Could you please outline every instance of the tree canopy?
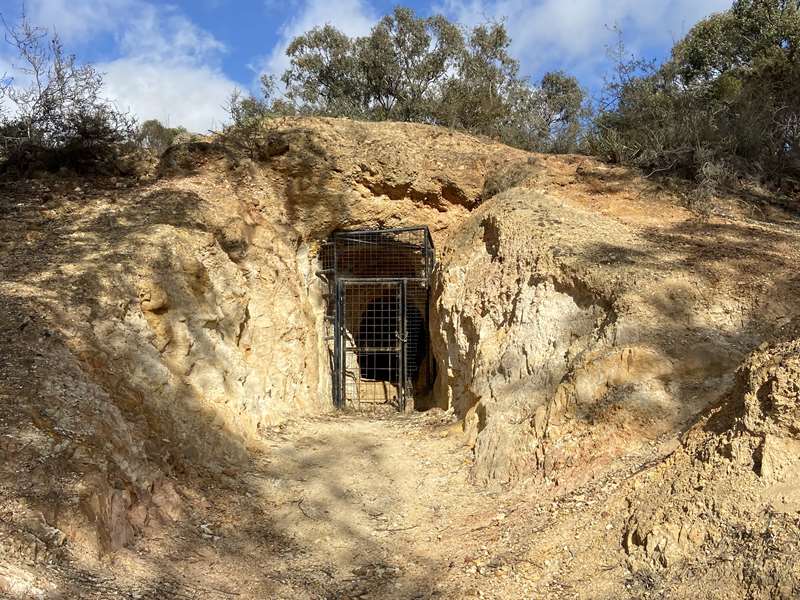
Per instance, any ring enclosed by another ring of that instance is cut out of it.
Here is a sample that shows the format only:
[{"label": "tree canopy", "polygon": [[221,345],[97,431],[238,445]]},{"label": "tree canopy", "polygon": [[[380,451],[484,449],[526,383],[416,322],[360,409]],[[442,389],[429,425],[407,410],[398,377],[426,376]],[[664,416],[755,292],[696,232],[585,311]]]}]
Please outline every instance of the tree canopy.
[{"label": "tree canopy", "polygon": [[264,78],[265,99],[239,98],[239,118],[244,119],[241,111],[329,115],[378,120],[412,121],[444,125],[490,136],[527,149],[570,151],[576,149],[584,94],[576,79],[563,73],[548,73],[537,86],[520,75],[519,63],[509,52],[511,40],[503,23],[486,22],[468,30],[439,15],[419,17],[410,8],[396,7],[393,13],[382,18],[366,36],[351,38],[330,25],[314,28],[294,39],[286,49],[290,65],[280,78],[285,88],[285,99],[274,99],[274,77]]},{"label": "tree canopy", "polygon": [[797,0],[737,0],[729,10],[711,16],[697,23],[674,47],[670,58],[663,65],[627,60],[618,70],[622,75],[610,84],[613,100],[596,118],[590,138],[592,150],[607,158],[635,164],[652,171],[673,171],[713,184],[743,177],[755,177],[782,187],[800,189],[800,4]]}]

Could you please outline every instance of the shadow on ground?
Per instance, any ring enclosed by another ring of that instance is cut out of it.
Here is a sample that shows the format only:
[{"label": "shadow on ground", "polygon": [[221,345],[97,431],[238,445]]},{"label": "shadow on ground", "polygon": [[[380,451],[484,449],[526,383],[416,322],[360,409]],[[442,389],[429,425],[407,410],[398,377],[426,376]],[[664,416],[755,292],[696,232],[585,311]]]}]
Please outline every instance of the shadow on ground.
[{"label": "shadow on ground", "polygon": [[[343,455],[323,439],[309,439],[280,458],[295,466],[287,473],[261,443],[251,448],[240,435],[218,424],[216,408],[194,396],[190,387],[177,380],[167,396],[180,399],[167,409],[126,382],[126,366],[96,349],[91,325],[111,310],[101,303],[114,296],[123,304],[137,299],[135,289],[113,289],[134,266],[135,247],[144,228],[162,225],[213,234],[228,255],[245,253],[247,241],[207,225],[201,196],[165,184],[152,191],[118,189],[113,181],[7,182],[0,192],[0,355],[0,495],[7,510],[0,513],[2,559],[26,566],[47,598],[230,598],[234,597],[339,598],[357,593],[384,599],[402,590],[403,598],[428,595],[434,579],[432,568],[402,545],[394,548],[391,538],[379,544],[367,527],[354,527],[347,519],[302,501],[304,487],[310,486],[341,510],[355,500],[339,479]],[[387,459],[378,447],[349,438],[347,451],[363,457],[365,468],[379,469]],[[348,567],[324,559],[332,539],[354,550]],[[124,549],[110,553],[108,546],[117,528],[132,528]],[[192,438],[182,448],[175,445],[178,421],[193,424]],[[178,492],[169,507],[158,495],[166,482]],[[314,521],[307,534],[298,534],[292,527],[301,520]],[[404,566],[389,563],[419,564],[418,574],[406,574]],[[171,250],[168,239],[158,251],[167,257]],[[105,505],[89,507],[95,494]]]}]

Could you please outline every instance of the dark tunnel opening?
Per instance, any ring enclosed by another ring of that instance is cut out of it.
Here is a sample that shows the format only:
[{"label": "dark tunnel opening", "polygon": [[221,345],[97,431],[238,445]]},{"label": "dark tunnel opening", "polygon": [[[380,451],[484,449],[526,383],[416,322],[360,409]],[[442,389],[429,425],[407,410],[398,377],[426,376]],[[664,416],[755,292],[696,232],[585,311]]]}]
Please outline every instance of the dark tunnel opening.
[{"label": "dark tunnel opening", "polygon": [[328,283],[328,316],[331,357],[333,399],[336,406],[360,409],[388,405],[404,411],[429,405],[436,371],[429,338],[430,281],[436,255],[428,227],[415,226],[389,229],[336,231],[323,246],[321,275]]},{"label": "dark tunnel opening", "polygon": [[[393,294],[384,294],[370,301],[360,319],[356,341],[359,348],[388,348],[396,345],[401,334],[402,328],[401,306]],[[420,310],[410,302],[405,308],[406,330],[406,376],[413,382],[417,381],[427,356],[429,343],[427,322]],[[401,355],[395,352],[385,351],[362,352],[357,356],[361,378],[367,380],[394,382],[399,380],[399,374]]]}]

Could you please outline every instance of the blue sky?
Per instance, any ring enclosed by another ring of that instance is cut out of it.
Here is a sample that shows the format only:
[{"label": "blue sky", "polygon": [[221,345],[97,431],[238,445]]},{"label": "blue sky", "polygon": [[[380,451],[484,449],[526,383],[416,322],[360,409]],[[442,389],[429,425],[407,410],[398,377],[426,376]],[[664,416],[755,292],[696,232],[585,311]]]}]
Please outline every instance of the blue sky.
[{"label": "blue sky", "polygon": [[[351,35],[362,35],[397,3],[378,0],[208,0],[157,2],[147,0],[26,0],[26,10],[32,22],[58,31],[69,51],[97,64],[106,77],[107,94],[123,108],[129,109],[142,119],[154,117],[174,125],[182,124],[198,132],[219,126],[224,119],[223,106],[233,88],[255,91],[259,74],[266,72],[281,73],[287,63],[283,50],[294,36],[316,25],[331,24]],[[513,39],[512,51],[521,63],[523,73],[535,80],[548,70],[563,69],[576,75],[587,89],[596,90],[608,66],[603,47],[614,39],[608,28],[616,23],[624,32],[629,47],[645,57],[664,58],[672,45],[701,17],[729,7],[732,0],[437,0],[433,3],[403,2],[424,16],[436,11],[468,26],[484,20],[504,18]],[[20,14],[21,0],[0,0],[0,11],[8,21]],[[6,47],[0,50],[0,72],[13,72],[14,60]]]}]

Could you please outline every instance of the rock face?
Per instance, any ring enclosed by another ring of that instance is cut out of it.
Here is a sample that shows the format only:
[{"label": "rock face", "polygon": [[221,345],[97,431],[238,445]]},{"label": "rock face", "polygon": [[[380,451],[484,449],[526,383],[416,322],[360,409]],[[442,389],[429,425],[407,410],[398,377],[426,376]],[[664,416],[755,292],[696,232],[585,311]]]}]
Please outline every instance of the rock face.
[{"label": "rock face", "polygon": [[[215,142],[193,141],[173,148],[164,156],[157,178],[137,185],[118,180],[25,182],[0,199],[9,219],[0,224],[0,302],[3,322],[17,332],[3,348],[22,362],[6,362],[0,388],[16,437],[28,437],[25,415],[35,408],[38,419],[30,452],[58,457],[57,475],[37,474],[38,485],[62,489],[70,508],[49,524],[69,529],[73,538],[94,527],[98,551],[119,549],[148,527],[181,517],[180,502],[169,482],[173,474],[204,469],[221,476],[248,461],[247,446],[259,444],[263,430],[297,415],[331,410],[329,358],[325,339],[323,286],[317,276],[319,245],[333,229],[427,223],[438,239],[479,203],[486,171],[523,154],[498,145],[420,125],[382,125],[328,119],[274,121],[270,155],[258,163]],[[10,469],[24,457],[2,462]]]},{"label": "rock face", "polygon": [[[623,451],[633,435],[635,445],[675,428],[705,406],[720,398],[733,382],[733,370],[747,351],[768,335],[778,315],[797,314],[798,306],[788,288],[776,287],[765,319],[764,302],[719,276],[714,260],[665,270],[663,261],[677,260],[682,251],[662,242],[665,232],[635,228],[587,210],[564,199],[518,188],[492,199],[471,214],[448,238],[437,274],[434,344],[439,362],[438,398],[464,416],[466,436],[475,448],[475,476],[478,481],[508,483],[524,475],[556,476],[556,472]],[[771,383],[790,394],[787,381]]]},{"label": "rock face", "polygon": [[779,435],[800,439],[800,339],[791,339],[781,343],[769,345],[751,355],[739,370],[737,393],[742,396],[744,409],[744,425],[752,433],[767,435]]},{"label": "rock face", "polygon": [[[800,507],[800,441],[796,430],[800,355],[800,327],[794,325],[781,332],[782,341],[765,344],[749,356],[738,369],[736,385],[723,403],[707,412],[687,434],[684,444],[663,464],[645,476],[630,499],[631,510],[624,545],[634,571],[656,571],[673,590],[688,586],[686,569],[705,573],[695,584],[712,586],[714,581],[737,582],[741,596],[752,592],[752,597],[794,598],[800,588],[800,573],[786,565],[796,565],[799,557],[796,545],[790,542],[799,534],[795,516]],[[730,531],[742,531],[741,537],[731,536]]]},{"label": "rock face", "polygon": [[753,460],[755,470],[767,484],[787,484],[783,500],[800,510],[800,324],[789,328],[783,341],[765,344],[748,357],[737,373],[737,384],[732,396],[742,412],[741,424],[746,433],[755,438]]},{"label": "rock face", "polygon": [[[725,219],[702,221],[651,195],[642,207],[643,183],[638,179],[629,194],[620,173],[579,157],[537,157],[469,136],[415,124],[356,123],[340,119],[276,119],[269,124],[267,151],[256,160],[215,141],[192,141],[169,150],[154,178],[144,181],[29,181],[2,189],[0,232],[0,342],[8,359],[0,362],[0,420],[12,436],[0,438],[2,481],[17,481],[23,464],[31,483],[1,492],[15,511],[37,525],[0,537],[39,551],[58,552],[43,524],[102,552],[119,548],[159,524],[186,519],[186,492],[174,483],[177,476],[206,471],[222,482],[249,460],[248,449],[262,444],[270,429],[293,416],[331,411],[330,371],[324,319],[324,286],[317,276],[321,243],[333,229],[427,224],[431,229],[440,261],[435,273],[430,333],[438,370],[434,403],[461,418],[465,440],[474,450],[473,479],[489,486],[530,478],[570,487],[591,476],[592,470],[666,433],[678,431],[731,389],[736,364],[799,312],[798,235]],[[746,407],[743,423],[757,442],[730,446],[728,454],[746,456],[767,480],[779,483],[791,471],[798,433],[796,361],[789,346],[755,357],[741,385]],[[709,528],[665,529],[657,517],[641,518],[629,534],[630,548],[671,560],[672,538],[699,544]]]},{"label": "rock face", "polygon": [[[434,320],[439,323],[441,332],[434,342],[440,362],[437,394],[467,418],[467,436],[475,438],[476,474],[481,481],[498,480],[506,482],[517,478],[541,457],[535,421],[542,427],[547,404],[578,356],[602,344],[609,318],[603,297],[575,287],[568,277],[548,278],[547,262],[552,259],[539,244],[532,226],[539,215],[536,208],[528,208],[527,200],[505,200],[482,207],[451,239],[443,253],[434,291],[438,300],[434,308]],[[541,197],[532,201],[547,202]]]}]

